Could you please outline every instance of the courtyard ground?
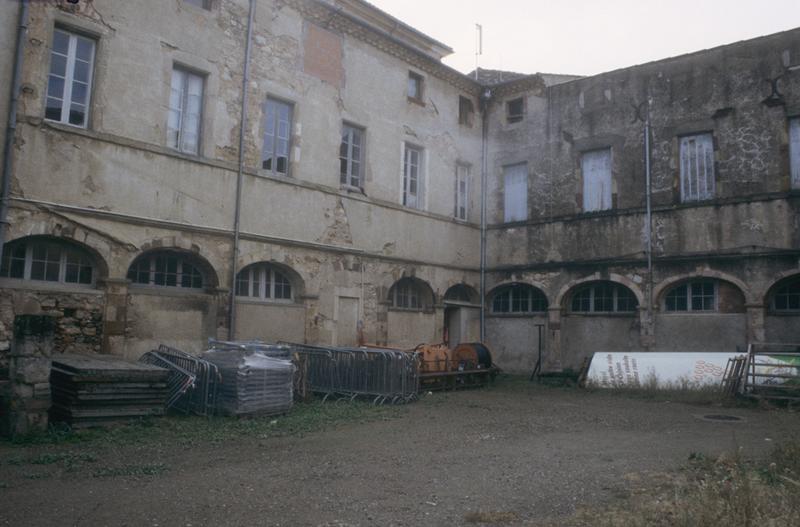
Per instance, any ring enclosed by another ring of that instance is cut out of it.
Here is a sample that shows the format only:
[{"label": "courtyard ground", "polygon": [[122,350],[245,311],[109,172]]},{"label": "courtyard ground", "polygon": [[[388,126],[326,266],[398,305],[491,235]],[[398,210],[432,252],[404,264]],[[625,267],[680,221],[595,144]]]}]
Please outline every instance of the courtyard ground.
[{"label": "courtyard ground", "polygon": [[[724,452],[740,452],[744,457],[765,458],[775,445],[799,438],[800,414],[789,409],[703,405],[563,388],[549,388],[506,377],[490,389],[428,395],[414,405],[377,409],[364,404],[334,403],[301,405],[287,417],[253,420],[178,418],[76,436],[51,434],[19,444],[0,443],[0,525],[34,526],[193,526],[216,525],[319,526],[449,526],[454,525],[567,523],[577,510],[625,503],[638,488],[684,466],[691,459],[713,459]],[[702,419],[709,414],[737,415],[739,422],[713,422]]]}]

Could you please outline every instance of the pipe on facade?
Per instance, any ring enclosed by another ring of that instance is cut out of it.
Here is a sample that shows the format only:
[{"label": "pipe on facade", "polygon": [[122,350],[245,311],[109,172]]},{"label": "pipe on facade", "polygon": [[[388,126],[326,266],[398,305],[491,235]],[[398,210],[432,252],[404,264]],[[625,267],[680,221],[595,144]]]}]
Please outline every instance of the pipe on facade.
[{"label": "pipe on facade", "polygon": [[15,53],[11,83],[11,90],[8,107],[8,119],[3,151],[2,189],[0,193],[0,258],[2,258],[6,236],[6,227],[9,204],[11,173],[13,168],[12,151],[16,136],[17,108],[22,76],[22,69],[25,40],[27,33],[29,10],[29,0],[21,0],[20,5]]},{"label": "pipe on facade", "polygon": [[654,321],[653,316],[653,300],[652,296],[654,287],[654,281],[653,272],[654,266],[652,250],[653,249],[652,234],[652,206],[651,187],[652,183],[651,166],[651,143],[650,139],[651,131],[650,101],[648,98],[647,105],[647,111],[645,123],[645,152],[646,184],[646,235],[647,267],[648,271],[647,284],[647,312],[649,331],[654,331],[653,325]]},{"label": "pipe on facade", "polygon": [[488,112],[492,94],[488,87],[481,95],[482,117],[481,185],[481,212],[480,245],[480,341],[485,343],[486,337],[486,279],[487,257],[487,198],[488,176]]},{"label": "pipe on facade", "polygon": [[231,276],[229,296],[228,323],[228,341],[235,341],[236,309],[236,283],[241,233],[242,190],[245,167],[245,136],[247,124],[248,90],[250,71],[250,64],[252,33],[256,4],[256,0],[250,0],[247,27],[242,85],[242,106],[241,104],[238,162],[234,219],[234,237],[231,260]]}]

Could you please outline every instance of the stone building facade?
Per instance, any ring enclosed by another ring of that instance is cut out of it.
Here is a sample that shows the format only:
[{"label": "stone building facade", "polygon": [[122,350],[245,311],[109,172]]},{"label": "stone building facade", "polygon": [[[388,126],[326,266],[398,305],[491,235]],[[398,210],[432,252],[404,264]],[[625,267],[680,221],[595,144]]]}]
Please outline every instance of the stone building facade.
[{"label": "stone building facade", "polygon": [[[57,351],[106,352],[134,358],[160,343],[200,352],[208,337],[355,345],[360,341],[409,349],[422,342],[478,340],[483,328],[498,365],[510,371],[530,371],[536,359],[538,326],[542,328],[547,369],[574,368],[592,351],[730,349],[758,340],[800,341],[798,179],[800,92],[800,30],[588,78],[547,75],[463,75],[440,62],[450,49],[361,0],[207,0],[141,3],[113,0],[0,3],[0,79],[10,93],[18,15],[27,10],[13,143],[0,286],[0,373],[5,365],[11,321],[16,314],[55,314]],[[646,210],[645,124],[649,119],[651,215]],[[9,100],[0,100],[0,117],[7,121]]]}]

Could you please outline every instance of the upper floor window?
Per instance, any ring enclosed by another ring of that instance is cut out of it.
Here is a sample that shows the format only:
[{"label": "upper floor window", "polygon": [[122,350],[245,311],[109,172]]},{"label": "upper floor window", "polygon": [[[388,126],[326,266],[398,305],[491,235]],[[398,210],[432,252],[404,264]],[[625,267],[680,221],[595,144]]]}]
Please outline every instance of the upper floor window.
[{"label": "upper floor window", "polygon": [[504,167],[504,220],[506,223],[518,221],[524,221],[528,219],[528,176],[527,165],[526,163]]},{"label": "upper floor window", "polygon": [[407,96],[409,100],[420,103],[423,101],[424,79],[421,75],[413,72],[409,72],[407,86]]},{"label": "upper floor window", "polygon": [[717,282],[713,280],[700,280],[687,282],[675,287],[668,292],[665,297],[665,310],[668,312],[712,312],[718,310],[718,306],[717,295],[718,291]]},{"label": "upper floor window", "polygon": [[583,184],[583,211],[588,212],[612,209],[612,175],[611,148],[582,153],[581,159]]},{"label": "upper floor window", "polygon": [[455,218],[461,220],[465,221],[468,219],[469,209],[469,191],[470,167],[462,164],[458,164],[456,170],[456,179],[455,212]]},{"label": "upper floor window", "polygon": [[500,288],[494,295],[492,301],[492,313],[501,314],[505,314],[542,313],[547,311],[548,306],[548,302],[544,294],[539,290],[529,285],[523,284],[515,284]]},{"label": "upper floor window", "polygon": [[571,309],[572,313],[630,313],[635,312],[638,306],[638,301],[632,291],[624,286],[610,282],[597,282],[579,289],[572,295]]},{"label": "upper floor window", "polygon": [[85,251],[62,242],[39,240],[20,240],[4,245],[2,261],[0,265],[0,277],[69,284],[93,285],[95,277],[95,268],[92,257]]},{"label": "upper floor window", "polygon": [[692,202],[713,199],[715,192],[715,177],[713,136],[709,133],[680,137],[680,174],[681,202]]},{"label": "upper floor window", "polygon": [[173,287],[195,289],[203,289],[205,281],[203,275],[194,263],[190,262],[188,257],[184,255],[167,251],[155,251],[155,252],[141,256],[134,261],[128,271],[127,278],[136,284],[164,287]]},{"label": "upper floor window", "polygon": [[188,154],[198,154],[199,150],[204,86],[204,78],[197,74],[175,66],[172,73],[167,130],[169,147]]},{"label": "upper floor window", "polygon": [[794,189],[800,189],[800,117],[796,117],[789,120],[790,150],[791,182],[791,187]]},{"label": "upper floor window", "polygon": [[55,28],[51,52],[46,101],[45,119],[85,128],[88,123],[88,118],[96,41],[89,38]]},{"label": "upper floor window", "polygon": [[521,122],[524,117],[524,99],[521,97],[506,102],[506,117],[507,123],[514,123]]},{"label": "upper floor window", "polygon": [[345,124],[342,129],[342,138],[340,148],[340,184],[358,188],[363,188],[362,168],[363,164],[364,148],[364,131],[360,128]]},{"label": "upper floor window", "polygon": [[269,264],[256,264],[248,267],[238,273],[236,284],[236,296],[247,297],[275,301],[293,301],[293,292],[291,282],[286,274]]},{"label": "upper floor window", "polygon": [[209,10],[211,7],[211,0],[183,0],[184,2],[204,9]]},{"label": "upper floor window", "polygon": [[774,292],[770,305],[773,311],[784,312],[800,313],[800,277],[796,277],[786,282],[782,283]]},{"label": "upper floor window", "polygon": [[270,98],[266,100],[265,109],[264,141],[262,151],[262,168],[276,174],[288,175],[289,167],[293,108],[291,104]]},{"label": "upper floor window", "polygon": [[471,127],[473,125],[474,117],[474,105],[472,99],[467,97],[461,96],[459,98],[459,124]]},{"label": "upper floor window", "polygon": [[404,147],[403,184],[402,204],[405,206],[418,209],[423,209],[424,205],[422,170],[423,149],[419,148],[406,143]]}]

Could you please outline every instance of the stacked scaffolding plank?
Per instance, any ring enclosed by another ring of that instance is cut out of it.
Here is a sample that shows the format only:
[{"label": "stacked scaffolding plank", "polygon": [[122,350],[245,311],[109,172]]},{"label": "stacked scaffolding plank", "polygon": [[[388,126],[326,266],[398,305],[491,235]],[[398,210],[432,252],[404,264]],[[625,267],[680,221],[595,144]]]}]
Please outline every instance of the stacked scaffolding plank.
[{"label": "stacked scaffolding plank", "polygon": [[746,365],[744,369],[744,381],[742,391],[753,398],[790,401],[796,402],[800,400],[800,344],[783,344],[755,343],[749,345]]},{"label": "stacked scaffolding plank", "polygon": [[103,356],[62,355],[53,360],[50,378],[52,397],[51,420],[70,424],[74,428],[109,425],[146,417],[163,415],[169,393],[168,384],[168,370],[151,365],[128,362],[120,359]]}]

